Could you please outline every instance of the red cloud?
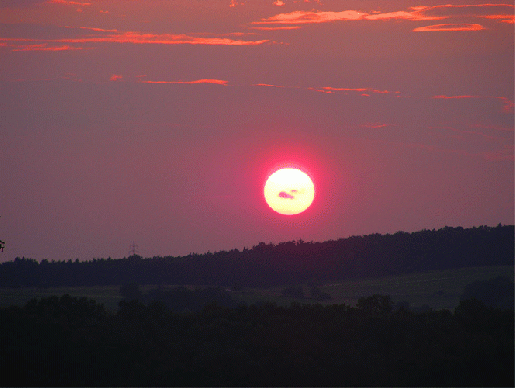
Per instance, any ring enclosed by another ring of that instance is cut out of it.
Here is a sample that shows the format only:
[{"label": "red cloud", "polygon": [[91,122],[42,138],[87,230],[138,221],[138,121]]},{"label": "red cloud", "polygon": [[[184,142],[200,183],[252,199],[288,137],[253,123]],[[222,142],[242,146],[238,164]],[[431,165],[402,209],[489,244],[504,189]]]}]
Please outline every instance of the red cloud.
[{"label": "red cloud", "polygon": [[376,129],[386,127],[390,124],[380,123],[366,123],[361,125],[362,127]]},{"label": "red cloud", "polygon": [[119,30],[113,29],[104,29],[100,28],[86,27],[79,27],[80,29],[84,29],[99,32],[116,32]]},{"label": "red cloud", "polygon": [[468,95],[450,96],[440,95],[439,95],[431,97],[434,99],[456,99],[473,98],[479,98],[478,96]]},{"label": "red cloud", "polygon": [[158,84],[217,84],[226,86],[229,82],[225,80],[213,79],[197,79],[199,80],[189,81],[140,81],[141,83]]},{"label": "red cloud", "polygon": [[361,12],[350,10],[352,11],[332,12],[300,11],[295,11],[288,13],[283,13],[270,17],[259,22],[255,22],[252,24],[296,24],[319,23],[342,20],[358,20],[362,19],[364,14],[360,13]]},{"label": "red cloud", "polygon": [[498,14],[494,15],[488,15],[482,16],[480,17],[491,19],[503,19],[498,21],[501,21],[499,22],[511,24],[515,24],[515,15],[513,14]]},{"label": "red cloud", "polygon": [[412,7],[410,8],[422,11],[427,13],[431,13],[440,12],[440,13],[447,12],[445,16],[460,16],[464,15],[469,16],[483,17],[490,12],[496,12],[496,10],[504,9],[509,8],[513,9],[515,5],[511,4],[504,4],[463,4],[459,5],[449,4],[430,6],[422,6]]},{"label": "red cloud", "polygon": [[[483,17],[495,19],[504,19],[500,22],[513,23],[513,15],[498,11],[508,8],[512,8],[515,6],[508,4],[490,4],[468,5],[448,5],[426,6],[413,6],[406,10],[382,13],[378,12],[367,13],[354,10],[347,10],[338,12],[330,11],[295,11],[288,13],[281,13],[251,24],[312,24],[339,21],[362,20],[409,20],[413,21],[436,20],[448,19],[454,17],[472,16],[473,17]],[[453,29],[447,31],[464,31],[465,26],[460,29]],[[469,28],[478,28],[479,25],[471,24]],[[418,31],[425,31],[424,26]],[[469,10],[474,10],[473,14]],[[495,14],[490,15],[493,11]]]},{"label": "red cloud", "polygon": [[254,27],[249,27],[253,29],[268,31],[281,30],[287,30],[298,29],[301,27],[299,26],[279,26],[269,27],[265,27],[259,26],[261,27],[256,27],[252,26]]},{"label": "red cloud", "polygon": [[342,88],[326,87],[322,87],[323,90],[336,91],[358,91],[363,92],[369,89],[365,88]]},{"label": "red cloud", "polygon": [[122,79],[124,77],[121,75],[114,74],[110,77],[110,81],[117,81]]},{"label": "red cloud", "polygon": [[254,84],[251,86],[260,86],[271,87],[284,88],[287,86],[277,85],[262,83],[258,83],[260,84]]},{"label": "red cloud", "polygon": [[14,51],[59,51],[80,50],[84,48],[76,47],[71,47],[67,45],[54,47],[48,47],[45,42],[45,44],[27,45],[22,45],[16,46],[11,50]]},{"label": "red cloud", "polygon": [[361,95],[364,96],[369,97],[370,93],[387,94],[391,93],[400,94],[399,91],[392,92],[392,91],[367,88],[339,88],[327,86],[323,87],[292,87],[280,85],[276,85],[263,83],[255,84],[251,86],[261,86],[281,88],[299,89],[308,90],[324,93],[330,94],[336,92],[343,92],[347,94],[346,92],[361,92]]},{"label": "red cloud", "polygon": [[480,31],[486,29],[482,25],[478,24],[438,24],[416,28],[412,31],[419,31],[417,32],[423,31],[427,32],[428,31]]},{"label": "red cloud", "polygon": [[503,108],[503,112],[508,113],[513,113],[515,105],[513,101],[509,100],[508,98],[502,97],[496,97],[504,103]]},{"label": "red cloud", "polygon": [[426,16],[421,12],[424,10],[413,7],[411,11],[401,11],[386,13],[365,13],[354,10],[349,10],[338,12],[333,12],[327,11],[323,12],[313,11],[296,11],[288,13],[283,13],[270,17],[259,22],[255,22],[252,24],[297,24],[322,23],[336,21],[365,20],[385,20],[394,19],[417,20],[436,20],[445,19],[445,16]]},{"label": "red cloud", "polygon": [[415,6],[411,8],[415,11],[408,12],[404,11],[400,11],[387,13],[371,14],[365,16],[364,19],[369,20],[383,20],[393,19],[416,20],[436,20],[445,19],[447,16],[428,16],[423,14],[422,10],[417,10]]},{"label": "red cloud", "polygon": [[89,6],[91,5],[91,3],[83,2],[78,2],[62,0],[50,0],[49,3],[53,3],[69,5]]},{"label": "red cloud", "polygon": [[228,6],[233,7],[235,7],[239,5],[244,5],[244,3],[242,2],[238,2],[235,0],[231,0],[230,5]]},{"label": "red cloud", "polygon": [[350,91],[351,92],[364,92],[360,95],[369,97],[370,93],[383,94],[388,94],[393,93],[397,94],[401,93],[398,91],[392,92],[392,91],[367,88],[343,88],[327,87],[323,87],[318,91],[328,92],[328,93],[341,91],[346,92]]},{"label": "red cloud", "polygon": [[115,33],[100,37],[88,37],[69,40],[72,42],[111,42],[122,43],[145,44],[181,44],[204,45],[259,45],[268,42],[268,40],[253,41],[235,40],[227,38],[210,38],[189,36],[185,34],[145,34],[138,32],[126,32],[122,33]]},{"label": "red cloud", "polygon": [[[191,36],[184,34],[145,34],[138,32],[118,32],[115,30],[109,30],[86,28],[99,33],[76,38],[72,38],[49,40],[35,39],[13,38],[0,38],[0,42],[38,42],[71,43],[100,43],[104,42],[111,43],[155,44],[172,45],[186,44],[197,45],[224,45],[235,46],[260,45],[269,42],[269,40],[248,41],[244,40],[236,40],[228,38],[212,37],[213,38]],[[75,49],[68,46],[62,46],[71,49]]]}]

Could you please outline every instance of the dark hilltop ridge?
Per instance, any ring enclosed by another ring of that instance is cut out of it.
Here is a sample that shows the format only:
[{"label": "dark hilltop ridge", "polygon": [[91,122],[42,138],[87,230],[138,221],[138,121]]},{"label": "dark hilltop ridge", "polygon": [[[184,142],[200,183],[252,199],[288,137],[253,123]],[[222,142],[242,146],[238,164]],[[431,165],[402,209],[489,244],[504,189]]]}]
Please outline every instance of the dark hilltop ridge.
[{"label": "dark hilltop ridge", "polygon": [[312,282],[324,282],[367,277],[377,277],[407,273],[481,266],[514,265],[514,225],[499,225],[495,227],[482,226],[470,228],[452,227],[414,232],[398,232],[393,234],[356,236],[323,242],[292,241],[275,244],[261,242],[250,249],[210,252],[179,257],[170,256],[146,258],[136,255],[121,259],[94,259],[86,262],[43,260],[39,263],[35,259],[20,258],[0,264],[0,287],[51,287],[74,286],[115,285],[131,283],[161,285],[211,285],[228,287],[237,286],[268,286]]}]

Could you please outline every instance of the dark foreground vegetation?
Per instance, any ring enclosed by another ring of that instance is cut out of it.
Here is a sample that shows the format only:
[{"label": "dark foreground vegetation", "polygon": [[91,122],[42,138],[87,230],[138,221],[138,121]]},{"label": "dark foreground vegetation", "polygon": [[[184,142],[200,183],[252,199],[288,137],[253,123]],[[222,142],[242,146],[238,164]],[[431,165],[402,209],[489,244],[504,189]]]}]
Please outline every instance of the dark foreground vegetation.
[{"label": "dark foreground vegetation", "polygon": [[24,307],[0,308],[0,357],[3,369],[0,379],[1,386],[436,386],[514,386],[514,310],[489,307],[475,299],[463,300],[453,313],[449,310],[417,312],[402,308],[394,308],[390,297],[378,295],[360,299],[355,309],[345,305],[293,305],[281,308],[271,303],[230,308],[211,303],[198,312],[175,313],[160,302],[121,301],[117,313],[111,313],[92,300],[65,296],[30,300]]},{"label": "dark foreground vegetation", "polygon": [[499,224],[497,227],[457,228],[447,227],[437,230],[424,230],[412,233],[400,232],[390,235],[373,234],[323,242],[306,242],[302,241],[273,244],[260,243],[250,249],[225,251],[176,257],[156,257],[144,259],[136,255],[123,259],[94,259],[88,262],[43,260],[39,263],[32,259],[20,258],[0,264],[0,287],[67,287],[121,285],[133,282],[142,285],[209,285],[239,288],[331,282],[368,277],[377,277],[410,273],[478,266],[514,265],[514,226],[503,226]]},{"label": "dark foreground vegetation", "polygon": [[[356,307],[331,303],[332,297],[318,286],[328,282],[477,266],[514,265],[514,226],[499,226],[495,228],[445,228],[438,230],[354,237],[321,243],[295,242],[272,244],[261,243],[253,248],[179,257],[157,257],[145,259],[135,256],[120,260],[96,259],[86,262],[72,261],[60,262],[20,258],[0,265],[0,287],[63,287],[120,285],[121,300],[118,310],[112,311],[88,298],[65,295],[31,299],[26,305],[0,307],[0,359],[2,363],[0,386],[514,386],[514,278],[497,277],[468,284],[464,289],[460,304],[455,310],[410,309],[407,301],[392,301],[390,297],[378,294],[359,299]],[[239,304],[230,296],[247,287],[281,285],[283,296],[327,304],[293,304],[284,308],[268,301],[250,305]],[[307,295],[299,284],[309,285]]]}]

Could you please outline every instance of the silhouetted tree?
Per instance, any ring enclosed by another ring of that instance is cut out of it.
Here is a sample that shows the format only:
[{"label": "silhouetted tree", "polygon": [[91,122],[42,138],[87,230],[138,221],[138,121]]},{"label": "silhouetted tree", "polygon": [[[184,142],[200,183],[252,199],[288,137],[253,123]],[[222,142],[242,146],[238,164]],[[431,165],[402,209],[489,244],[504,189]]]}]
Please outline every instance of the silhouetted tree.
[{"label": "silhouetted tree", "polygon": [[385,295],[375,294],[372,296],[359,298],[356,306],[358,310],[362,311],[368,314],[386,314],[391,312],[393,307],[393,303],[390,296]]},{"label": "silhouetted tree", "polygon": [[134,283],[131,283],[123,285],[120,288],[120,293],[123,298],[127,301],[140,300],[142,299],[142,293],[139,288],[138,284]]},{"label": "silhouetted tree", "polygon": [[482,302],[487,306],[503,308],[513,308],[514,304],[514,281],[508,278],[502,276],[483,281],[476,281],[466,286],[460,300],[464,301],[465,300],[474,298]]},{"label": "silhouetted tree", "polygon": [[160,288],[149,290],[147,294],[144,295],[143,299],[149,302],[154,301],[159,302],[166,306],[174,312],[199,311],[208,304],[214,303],[224,307],[235,307],[236,303],[227,292],[219,288],[209,287],[210,288],[190,290],[185,287],[175,287],[175,288],[167,290]]}]

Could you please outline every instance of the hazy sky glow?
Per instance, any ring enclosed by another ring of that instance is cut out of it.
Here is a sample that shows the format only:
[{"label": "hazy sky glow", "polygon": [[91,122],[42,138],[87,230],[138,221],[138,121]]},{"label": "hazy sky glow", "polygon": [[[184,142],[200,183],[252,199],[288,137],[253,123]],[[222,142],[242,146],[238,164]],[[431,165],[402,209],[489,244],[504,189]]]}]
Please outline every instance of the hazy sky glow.
[{"label": "hazy sky glow", "polygon": [[[0,262],[20,256],[61,260],[127,256],[133,240],[144,257],[200,253],[291,240],[322,241],[355,235],[461,226],[514,224],[514,5],[479,1],[265,0],[111,0],[107,1],[9,0],[0,3],[0,239],[7,243]],[[312,206],[300,215],[282,216],[270,210],[263,197],[263,187],[268,176],[279,167],[299,167],[313,178],[317,194]]]}]

